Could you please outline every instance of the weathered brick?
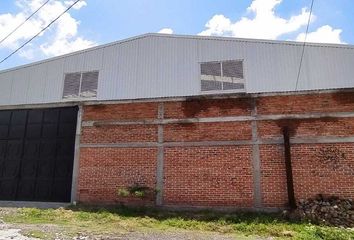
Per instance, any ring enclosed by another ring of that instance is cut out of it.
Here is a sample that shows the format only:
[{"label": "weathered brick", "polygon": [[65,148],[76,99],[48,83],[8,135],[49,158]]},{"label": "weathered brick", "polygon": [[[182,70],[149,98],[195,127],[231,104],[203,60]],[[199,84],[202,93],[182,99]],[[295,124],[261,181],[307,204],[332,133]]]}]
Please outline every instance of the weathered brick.
[{"label": "weathered brick", "polygon": [[148,103],[129,103],[119,104],[97,105],[90,105],[84,107],[84,113],[83,120],[127,120],[148,119],[152,119],[156,118],[158,109],[158,103],[152,103],[146,102]]},{"label": "weathered brick", "polygon": [[155,125],[108,125],[104,126],[83,127],[82,132],[82,138],[81,143],[97,143],[101,144],[108,143],[131,142],[157,142],[157,126]]},{"label": "weathered brick", "polygon": [[345,137],[349,137],[354,135],[354,118],[324,118],[320,119],[309,119],[293,120],[271,121],[258,121],[258,131],[260,138],[265,139],[278,138],[282,138],[282,126],[288,126],[291,132],[292,137],[309,137],[330,136]]},{"label": "weathered brick", "polygon": [[251,159],[250,161],[251,153],[250,147],[240,146],[220,146],[216,147],[180,147],[166,148],[165,153],[165,163],[164,167],[165,177],[164,198],[165,204],[190,205],[251,207],[253,202],[252,180]]},{"label": "weathered brick", "polygon": [[164,129],[164,138],[166,142],[181,141],[201,141],[242,140],[250,140],[252,137],[251,126],[251,122],[225,122],[221,123],[194,123],[172,124],[168,124]]},{"label": "weathered brick", "polygon": [[[253,207],[253,190],[252,147],[251,143],[247,145],[219,146],[165,147],[164,156],[164,204],[173,205]],[[78,197],[79,201],[90,203],[134,202],[142,203],[134,199],[122,199],[117,197],[117,189],[131,185],[137,182],[155,189],[156,183],[157,148],[102,148],[94,147],[81,147]],[[231,122],[212,122],[223,117],[240,116],[247,117],[251,116],[253,100],[249,98],[199,99],[192,98],[186,101],[171,101],[164,103],[165,119],[214,118],[210,123],[175,123],[163,124],[163,134],[164,142],[178,142],[182,145],[188,142],[252,140],[251,121]],[[325,144],[313,143],[311,144],[291,144],[295,194],[297,199],[312,197],[317,194],[333,194],[342,197],[354,198],[354,172],[354,143],[339,143]],[[84,106],[83,121],[133,121],[127,125],[97,125],[82,128],[81,143],[100,144],[114,143],[119,144],[158,142],[158,126],[151,123],[151,120],[158,119],[158,102]],[[296,114],[346,112],[353,112],[354,106],[353,93],[321,93],[315,94],[257,97],[257,110],[259,115],[280,114]],[[274,140],[282,138],[281,127],[286,126],[290,127],[292,137],[310,138],[321,137],[329,137],[333,139],[354,136],[354,118],[324,117],[320,119],[280,120],[257,121],[259,139],[270,139]],[[283,144],[260,145],[261,187],[262,204],[266,207],[284,207],[287,203],[286,177]],[[326,150],[329,155],[334,151],[340,157],[338,162],[332,163],[333,156],[326,157]],[[145,120],[149,120],[151,124],[141,124]],[[135,120],[139,120],[140,124],[133,124]],[[153,203],[152,199],[147,203]]]},{"label": "weathered brick", "polygon": [[259,114],[283,114],[306,113],[335,112],[348,112],[353,111],[354,107],[354,99],[352,91],[347,93],[324,93],[297,95],[274,96],[262,97],[258,98],[257,105],[257,109]]},{"label": "weathered brick", "polygon": [[124,202],[131,201],[131,199],[122,198],[117,196],[117,190],[120,188],[125,188],[137,184],[146,186],[155,189],[156,175],[156,161],[157,149],[153,148],[81,148],[80,159],[78,193],[78,197],[81,202],[98,203],[105,203]]},{"label": "weathered brick", "polygon": [[247,98],[229,98],[225,99],[195,99],[179,102],[169,102],[165,103],[165,118],[183,118],[206,117],[234,116],[245,115],[250,115],[252,106],[251,99]]}]

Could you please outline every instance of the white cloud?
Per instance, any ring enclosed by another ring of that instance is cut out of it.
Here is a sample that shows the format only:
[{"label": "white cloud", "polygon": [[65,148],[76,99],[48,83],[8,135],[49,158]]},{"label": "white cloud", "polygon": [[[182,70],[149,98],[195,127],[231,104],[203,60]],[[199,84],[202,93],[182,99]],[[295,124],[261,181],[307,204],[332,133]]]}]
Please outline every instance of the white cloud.
[{"label": "white cloud", "polygon": [[202,31],[199,35],[211,35],[224,36],[241,37],[256,38],[275,39],[284,34],[293,32],[299,29],[307,23],[309,15],[309,12],[307,8],[303,8],[300,13],[287,19],[277,16],[275,12],[275,7],[280,4],[283,0],[254,0],[248,8],[248,13],[254,17],[242,17],[239,21],[233,22],[228,18],[223,15],[216,15],[209,20],[205,26],[206,30]]},{"label": "white cloud", "polygon": [[[80,9],[85,6],[87,6],[87,3],[84,1],[82,0],[80,1],[73,6],[73,9],[77,9],[76,10]],[[64,1],[65,5],[69,6],[73,4],[75,1],[65,1],[65,3]]]},{"label": "white cloud", "polygon": [[[330,25],[326,25],[319,28],[315,31],[313,32],[309,32],[306,38],[306,42],[328,43],[344,43],[341,39],[341,34],[342,30],[340,29],[333,29]],[[296,41],[304,41],[305,39],[305,33],[301,33],[297,36]]]},{"label": "white cloud", "polygon": [[44,44],[41,45],[40,48],[46,55],[51,56],[49,55],[55,56],[64,54],[76,51],[85,49],[90,47],[95,46],[95,43],[91,41],[78,37],[73,40],[69,40],[66,38],[57,39],[57,40],[49,44],[48,43]]},{"label": "white cloud", "polygon": [[[41,43],[38,43],[39,47],[33,44],[20,51],[20,56],[31,59],[39,54],[47,56],[54,56],[73,51],[79,50],[96,45],[93,41],[88,40],[79,35],[78,30],[80,23],[67,12],[49,28],[46,32],[41,34]],[[63,12],[73,1],[52,0],[47,4],[34,16],[4,42],[0,44],[0,48],[16,49],[20,45],[42,29],[52,21],[57,16]],[[0,40],[4,37],[29,16],[33,12],[39,8],[44,2],[44,0],[16,0],[16,5],[19,9],[19,13],[15,14],[8,13],[0,14]],[[77,3],[74,9],[79,9],[82,7],[86,6],[86,2],[83,0]]]},{"label": "white cloud", "polygon": [[164,28],[159,31],[158,32],[158,33],[169,34],[173,34],[174,31],[170,28]]},{"label": "white cloud", "polygon": [[[205,25],[206,29],[198,34],[201,35],[227,36],[234,37],[267,39],[279,39],[283,34],[295,33],[307,25],[309,14],[309,10],[306,8],[302,8],[301,12],[288,18],[283,18],[277,15],[275,11],[276,8],[283,0],[254,0],[247,9],[248,14],[252,17],[243,17],[237,21],[233,22],[228,18],[221,14],[213,16]],[[342,29],[334,29],[330,26],[324,25],[308,35],[307,40],[314,42],[338,43],[342,43],[340,36]],[[304,34],[302,33],[295,39],[299,41],[304,40]],[[316,17],[313,13],[311,17],[311,22],[315,21]]]}]

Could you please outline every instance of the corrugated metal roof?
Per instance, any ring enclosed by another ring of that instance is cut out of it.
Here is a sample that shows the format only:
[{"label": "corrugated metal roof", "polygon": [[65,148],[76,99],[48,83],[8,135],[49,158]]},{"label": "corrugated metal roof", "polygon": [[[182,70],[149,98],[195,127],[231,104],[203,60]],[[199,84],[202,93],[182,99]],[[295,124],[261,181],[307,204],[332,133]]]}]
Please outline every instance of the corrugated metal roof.
[{"label": "corrugated metal roof", "polygon": [[[202,94],[200,87],[200,62],[242,59],[244,63],[246,93],[279,92],[294,91],[302,49],[302,43],[296,42],[231,38],[156,34],[146,34],[139,36],[77,52],[6,70],[0,72],[0,105],[44,103],[50,103],[68,101],[62,99],[64,73],[99,70],[98,100],[112,100],[180,96],[189,96]],[[298,90],[350,88],[354,87],[354,46],[350,45],[307,43],[299,81]]]}]

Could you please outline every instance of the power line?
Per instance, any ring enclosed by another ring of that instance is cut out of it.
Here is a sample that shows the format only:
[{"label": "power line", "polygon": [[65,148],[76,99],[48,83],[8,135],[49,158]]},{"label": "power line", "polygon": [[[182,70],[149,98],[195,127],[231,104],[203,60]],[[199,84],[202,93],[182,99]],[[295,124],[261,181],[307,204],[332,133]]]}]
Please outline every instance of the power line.
[{"label": "power line", "polygon": [[63,12],[57,17],[53,20],[45,27],[30,39],[28,40],[14,51],[6,57],[0,61],[0,64],[7,60],[9,58],[16,53],[25,46],[38,36],[48,28],[63,15],[67,12],[76,4],[82,0],[77,0],[72,4]]},{"label": "power line", "polygon": [[24,21],[20,24],[12,31],[6,36],[1,40],[0,39],[0,44],[5,41],[5,40],[15,32],[25,23],[33,16],[48,3],[51,0],[48,0],[42,4],[39,8],[26,18],[25,21]]},{"label": "power line", "polygon": [[309,16],[307,24],[306,31],[304,39],[302,48],[302,52],[300,60],[299,69],[298,68],[297,78],[296,82],[295,91],[297,90],[298,86],[299,79],[302,66],[303,59],[305,48],[307,37],[309,29],[310,22],[312,14],[313,7],[314,3],[314,0],[312,0],[310,10]]}]

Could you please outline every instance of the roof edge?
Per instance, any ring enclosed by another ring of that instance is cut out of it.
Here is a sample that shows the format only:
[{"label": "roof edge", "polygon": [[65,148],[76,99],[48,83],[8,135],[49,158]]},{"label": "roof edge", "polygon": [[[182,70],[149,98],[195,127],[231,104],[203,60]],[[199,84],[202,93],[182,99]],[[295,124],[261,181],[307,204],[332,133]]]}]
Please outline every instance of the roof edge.
[{"label": "roof edge", "polygon": [[[53,61],[70,56],[76,55],[112,46],[149,37],[179,38],[184,39],[210,40],[244,42],[253,43],[276,44],[298,46],[303,46],[304,42],[277,40],[258,39],[244,38],[227,37],[217,36],[209,36],[191,35],[175,34],[153,33],[146,33],[143,34],[116,41],[104,44],[81,50],[65,54],[58,56],[45,59],[39,61],[18,66],[2,70],[0,70],[0,74],[24,68],[35,66],[44,63]],[[340,48],[346,49],[350,49],[354,50],[354,45],[348,44],[319,43],[306,42],[305,46],[317,47]]]},{"label": "roof edge", "polygon": [[16,70],[23,68],[31,67],[37,65],[44,63],[54,61],[63,58],[88,52],[93,51],[98,49],[102,49],[107,47],[115,45],[132,41],[144,38],[153,35],[149,33],[145,33],[147,34],[143,34],[112,42],[96,46],[81,50],[61,55],[53,57],[30,63],[2,70],[0,70],[0,74]]}]

